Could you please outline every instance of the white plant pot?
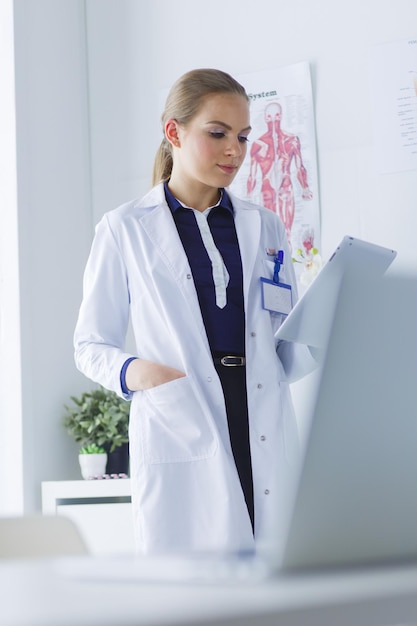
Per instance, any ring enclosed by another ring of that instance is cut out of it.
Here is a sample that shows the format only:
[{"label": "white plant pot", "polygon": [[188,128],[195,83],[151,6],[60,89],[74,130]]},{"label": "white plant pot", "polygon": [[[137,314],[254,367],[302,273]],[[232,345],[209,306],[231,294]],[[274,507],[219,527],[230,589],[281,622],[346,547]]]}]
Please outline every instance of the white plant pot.
[{"label": "white plant pot", "polygon": [[81,471],[82,477],[86,480],[97,476],[101,476],[105,473],[107,461],[107,453],[103,453],[101,454],[79,454],[79,460]]}]

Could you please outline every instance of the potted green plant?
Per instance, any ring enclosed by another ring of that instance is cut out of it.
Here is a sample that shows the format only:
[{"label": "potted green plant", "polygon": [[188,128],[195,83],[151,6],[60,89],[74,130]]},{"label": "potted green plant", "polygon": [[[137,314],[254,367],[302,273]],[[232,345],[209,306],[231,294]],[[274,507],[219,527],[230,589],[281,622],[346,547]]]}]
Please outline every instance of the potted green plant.
[{"label": "potted green plant", "polygon": [[104,449],[108,456],[106,470],[108,474],[119,473],[127,473],[128,467],[128,427],[130,403],[122,399],[116,393],[100,387],[83,393],[79,397],[71,396],[72,406],[64,405],[65,411],[63,423],[68,433],[83,447],[93,444]]},{"label": "potted green plant", "polygon": [[105,449],[94,443],[84,446],[82,446],[79,452],[79,460],[82,476],[84,479],[88,479],[105,474],[106,470],[107,459],[108,457]]}]

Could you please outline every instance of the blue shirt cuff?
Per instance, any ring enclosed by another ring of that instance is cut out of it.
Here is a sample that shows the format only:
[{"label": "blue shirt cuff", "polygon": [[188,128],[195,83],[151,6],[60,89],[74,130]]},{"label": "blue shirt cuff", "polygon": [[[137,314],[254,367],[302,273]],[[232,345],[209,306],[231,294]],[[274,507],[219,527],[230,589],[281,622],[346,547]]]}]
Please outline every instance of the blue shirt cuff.
[{"label": "blue shirt cuff", "polygon": [[130,390],[127,388],[125,379],[127,367],[132,361],[137,359],[137,357],[129,357],[124,363],[121,370],[120,375],[120,380],[122,392],[126,395],[130,394]]}]

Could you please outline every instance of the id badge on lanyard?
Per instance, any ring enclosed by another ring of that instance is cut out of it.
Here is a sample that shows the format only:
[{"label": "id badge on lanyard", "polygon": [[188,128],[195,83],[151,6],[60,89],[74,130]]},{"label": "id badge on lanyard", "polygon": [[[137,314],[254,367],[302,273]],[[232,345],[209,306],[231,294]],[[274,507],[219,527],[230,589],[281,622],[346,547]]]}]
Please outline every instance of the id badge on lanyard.
[{"label": "id badge on lanyard", "polygon": [[273,280],[263,277],[260,278],[262,291],[262,307],[267,310],[284,315],[288,315],[292,308],[292,290],[291,285],[279,281],[279,273],[284,261],[284,252],[281,250],[277,252],[274,258],[274,271]]}]

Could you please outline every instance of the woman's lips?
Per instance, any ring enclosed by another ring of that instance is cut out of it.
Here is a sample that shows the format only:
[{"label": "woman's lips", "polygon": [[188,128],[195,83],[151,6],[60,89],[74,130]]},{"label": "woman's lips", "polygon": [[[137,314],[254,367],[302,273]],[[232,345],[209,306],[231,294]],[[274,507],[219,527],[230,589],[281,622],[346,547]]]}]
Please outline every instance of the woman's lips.
[{"label": "woman's lips", "polygon": [[231,165],[225,165],[219,164],[218,167],[225,173],[230,175],[235,173],[237,169],[237,166]]}]

